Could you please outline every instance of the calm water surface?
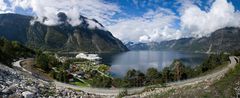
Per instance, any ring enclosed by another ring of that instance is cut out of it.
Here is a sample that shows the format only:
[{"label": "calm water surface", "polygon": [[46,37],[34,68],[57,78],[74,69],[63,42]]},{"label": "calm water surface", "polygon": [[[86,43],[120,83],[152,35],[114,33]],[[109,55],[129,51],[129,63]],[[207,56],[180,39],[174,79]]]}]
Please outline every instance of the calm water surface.
[{"label": "calm water surface", "polygon": [[168,51],[128,51],[130,52],[118,53],[119,54],[113,53],[108,53],[100,54],[98,55],[102,58],[101,63],[103,63],[111,66],[111,70],[110,71],[113,76],[119,77],[123,77],[129,69],[134,69],[139,70],[143,72],[146,72],[147,69],[151,67],[157,68],[159,71],[165,67],[170,65],[173,61],[174,59],[178,59],[182,61],[185,65],[189,66],[194,67],[200,64],[206,59],[208,55],[207,54],[199,53],[184,52]]}]

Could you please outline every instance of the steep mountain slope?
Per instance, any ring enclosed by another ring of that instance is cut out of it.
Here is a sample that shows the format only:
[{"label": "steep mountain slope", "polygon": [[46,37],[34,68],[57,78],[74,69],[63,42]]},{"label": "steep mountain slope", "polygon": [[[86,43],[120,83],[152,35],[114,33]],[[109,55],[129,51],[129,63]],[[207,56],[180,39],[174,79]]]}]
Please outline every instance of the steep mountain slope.
[{"label": "steep mountain slope", "polygon": [[5,37],[10,40],[16,40],[22,43],[26,42],[27,40],[26,33],[30,24],[31,17],[27,16],[20,15],[16,14],[0,14],[0,35]]},{"label": "steep mountain slope", "polygon": [[[134,50],[151,50],[153,49],[150,49],[150,45],[149,47],[148,43],[136,43],[132,42],[128,42],[124,44],[129,48],[127,49]],[[153,47],[155,48],[152,50],[157,49],[157,47]],[[157,45],[159,44],[157,43],[156,43]]]},{"label": "steep mountain slope", "polygon": [[[230,51],[239,50],[240,48],[240,28],[231,27],[227,27],[225,28],[224,28],[217,30],[210,35],[209,37],[195,38],[183,38],[176,40],[164,41],[159,43],[153,42],[155,43],[151,42],[151,44],[147,43],[141,43],[133,44],[135,43],[127,44],[125,45],[131,50],[169,50],[188,51],[207,52],[215,52]],[[142,48],[143,46],[144,48],[144,49]]]},{"label": "steep mountain slope", "polygon": [[[20,15],[16,14],[1,14],[0,17],[0,36],[2,36],[10,40],[15,40],[29,47],[33,48],[37,48],[49,50],[60,51],[74,51],[97,52],[118,52],[127,51],[128,49],[123,45],[121,41],[116,38],[109,31],[102,29],[103,27],[104,26],[94,19],[89,19],[85,17],[81,16],[80,15],[81,24],[76,26],[71,26],[67,21],[67,16],[63,13],[59,13],[58,16],[61,23],[61,24],[53,26],[50,26],[44,25],[38,22],[36,22],[32,25],[31,26],[30,22],[33,18],[34,17]],[[97,26],[89,28],[92,24],[98,25]]]},{"label": "steep mountain slope", "polygon": [[[213,45],[211,50],[215,51],[219,50],[220,51],[224,51],[239,50],[240,48],[240,28],[236,28],[230,27],[229,28],[225,28],[221,29],[218,30],[213,33],[212,34],[212,35],[205,40],[205,43],[209,42],[209,46]],[[205,46],[204,44],[203,46]]]}]

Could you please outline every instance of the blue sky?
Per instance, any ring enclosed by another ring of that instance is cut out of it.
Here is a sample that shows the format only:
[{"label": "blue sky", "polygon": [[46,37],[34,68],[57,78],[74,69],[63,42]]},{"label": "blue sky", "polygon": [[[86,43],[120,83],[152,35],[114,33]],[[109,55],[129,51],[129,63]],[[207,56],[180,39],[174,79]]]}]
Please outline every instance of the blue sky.
[{"label": "blue sky", "polygon": [[42,23],[48,25],[54,25],[58,23],[58,17],[55,15],[59,12],[65,12],[71,21],[69,21],[73,26],[77,25],[82,22],[78,19],[79,15],[83,15],[89,18],[94,18],[104,25],[106,29],[112,32],[114,36],[120,39],[125,42],[131,41],[138,42],[147,42],[168,40],[181,38],[184,37],[197,37],[208,36],[212,32],[218,29],[229,26],[240,27],[240,19],[237,17],[240,17],[240,0],[0,0],[0,13],[17,13],[26,15],[30,15],[38,17],[35,21],[41,21],[43,17],[47,17],[49,20]]},{"label": "blue sky", "polygon": [[[141,17],[145,14],[151,10],[153,11],[157,11],[160,9],[158,8],[163,8],[172,12],[177,18],[181,18],[182,17],[184,13],[183,13],[179,10],[184,9],[184,6],[193,5],[197,7],[204,12],[209,13],[215,0],[184,0],[135,0],[105,0],[108,2],[114,3],[120,6],[120,7],[123,11],[124,14],[120,13],[118,13],[113,17],[116,18],[124,18]],[[166,30],[164,33],[168,33],[174,36],[168,37],[164,36],[168,34],[163,35],[159,34],[150,33],[151,31],[145,33],[149,33],[151,34],[146,34],[146,37],[143,33],[139,38],[135,38],[134,40],[143,41],[158,41],[171,39],[175,39],[182,37],[189,36],[187,35],[194,36],[198,36],[202,37],[203,36],[207,36],[212,32],[222,27],[228,26],[228,24],[224,24],[224,26],[215,26],[213,29],[205,31],[203,30],[197,31],[199,30],[188,30],[179,30],[183,28],[182,25],[182,20],[180,19],[175,19],[170,23],[172,28],[177,30],[170,31],[172,30]],[[236,12],[240,10],[240,0],[229,0],[227,1],[228,5],[233,5]],[[171,34],[171,32],[177,32],[178,30],[182,33],[181,34]],[[163,30],[161,28],[156,30],[159,31],[157,32],[163,33]],[[121,33],[117,33],[120,34],[117,36],[125,36],[125,35]],[[189,34],[189,32],[195,32],[198,34]],[[112,29],[115,29],[119,27],[120,26],[116,25],[118,26]],[[220,7],[219,10],[223,10]],[[214,18],[214,15],[210,17]],[[205,35],[201,35],[202,32]],[[191,16],[194,17],[199,17],[197,16]],[[208,28],[202,28],[205,29],[210,29]],[[120,30],[121,32],[125,30]],[[133,36],[136,34],[130,35]],[[129,30],[133,32],[135,31]],[[114,31],[116,30],[111,30]],[[125,38],[128,39],[130,38]],[[142,40],[140,39],[143,38]]]},{"label": "blue sky", "polygon": [[[120,8],[125,14],[120,13],[116,13],[112,18],[124,18],[141,16],[145,13],[150,10],[157,10],[157,8],[161,7],[166,8],[172,10],[175,14],[179,16],[179,14],[178,10],[181,6],[181,4],[177,2],[179,0],[104,0],[104,2],[107,2],[117,4]],[[207,11],[209,10],[205,8],[207,7],[208,9],[212,3],[213,0],[195,0],[197,1],[193,3],[195,4],[203,10]],[[35,15],[33,14],[31,9],[22,9],[21,7],[17,7],[15,12],[20,14],[29,15]],[[236,10],[240,10],[240,0],[228,0],[228,2],[231,2],[234,6]],[[8,0],[4,0],[8,5],[11,4]]]},{"label": "blue sky", "polygon": [[[178,15],[179,15],[179,12],[177,11],[181,6],[182,5],[179,1],[178,3],[179,0],[106,0],[104,1],[114,3],[116,4],[120,6],[120,7],[127,15],[132,16],[140,16],[142,15],[149,10],[157,10],[157,8],[161,7],[165,8],[170,9]],[[194,4],[195,4],[203,10],[208,11],[208,9],[213,2],[215,0],[193,0]],[[240,8],[240,0],[228,0],[228,2],[231,2],[238,11]],[[117,14],[116,17],[120,17],[122,16]]]}]

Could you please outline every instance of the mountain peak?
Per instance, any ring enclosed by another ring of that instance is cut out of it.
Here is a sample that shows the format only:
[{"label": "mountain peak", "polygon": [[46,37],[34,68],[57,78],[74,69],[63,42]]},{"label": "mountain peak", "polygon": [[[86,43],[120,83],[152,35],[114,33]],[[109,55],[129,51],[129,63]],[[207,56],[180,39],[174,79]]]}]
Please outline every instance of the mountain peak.
[{"label": "mountain peak", "polygon": [[[86,27],[90,29],[99,29],[107,31],[104,26],[95,19],[90,19],[81,15],[79,16],[80,24],[75,26],[79,26],[84,27],[86,28]],[[70,24],[68,20],[69,19],[67,15],[63,12],[59,12],[57,15],[59,19],[60,24]]]},{"label": "mountain peak", "polygon": [[65,22],[58,25],[50,26],[45,25],[40,23],[41,22],[35,22],[37,23],[31,25],[30,22],[33,18],[27,16],[11,14],[11,17],[4,17],[7,15],[3,14],[0,14],[0,36],[2,36],[10,40],[13,40],[18,41],[23,44],[32,48],[37,48],[50,50],[61,51],[73,51],[96,52],[117,52],[126,51],[128,50],[119,39],[115,38],[111,33],[111,32],[104,30],[102,30],[103,26],[96,20],[92,20],[87,18],[83,18],[85,22],[77,26],[71,26],[68,22],[68,18],[66,14],[64,13],[58,13],[59,21],[63,22]]},{"label": "mountain peak", "polygon": [[68,18],[66,14],[62,12],[59,12],[57,15],[59,19],[60,22],[66,22]]}]

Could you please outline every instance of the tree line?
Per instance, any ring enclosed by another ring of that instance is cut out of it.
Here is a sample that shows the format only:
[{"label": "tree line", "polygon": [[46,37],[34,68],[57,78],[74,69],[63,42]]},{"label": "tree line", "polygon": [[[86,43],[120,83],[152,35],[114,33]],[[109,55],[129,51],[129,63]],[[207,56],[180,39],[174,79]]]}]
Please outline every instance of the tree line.
[{"label": "tree line", "polygon": [[[228,59],[229,55],[227,55],[222,53],[220,54],[212,54],[200,65],[193,68],[185,65],[179,60],[174,60],[171,65],[168,66],[161,70],[159,70],[155,68],[150,68],[144,73],[140,71],[133,69],[129,70],[123,78],[106,77],[101,75],[95,75],[90,78],[88,82],[94,87],[116,87],[120,88],[125,87],[138,87],[157,84],[162,84],[186,79],[196,77],[206,72],[210,71],[219,66],[223,65]],[[37,52],[36,59],[36,66],[42,69],[48,73],[55,79],[64,82],[68,82],[68,74],[66,71],[71,63],[75,62],[71,60],[68,62],[62,63],[57,60],[54,56],[46,54],[44,54],[41,52]],[[57,68],[54,71],[53,68]]]},{"label": "tree line", "polygon": [[220,66],[222,66],[228,59],[229,55],[227,55],[222,53],[220,54],[212,54],[200,65],[193,68],[185,65],[179,60],[174,60],[170,66],[166,67],[160,71],[159,71],[155,68],[149,68],[146,73],[133,69],[129,70],[123,78],[113,78],[113,79],[105,77],[100,76],[93,79],[93,81],[92,86],[95,87],[112,87],[112,86],[120,88],[124,87],[125,88],[134,87],[138,87],[151,85],[158,84],[162,84],[170,82],[178,81],[191,78],[196,77],[202,74],[212,70],[217,67]]},{"label": "tree line", "polygon": [[0,38],[0,62],[6,65],[11,67],[12,66],[11,64],[14,60],[14,59],[16,60],[20,58],[29,57],[33,57],[35,53],[34,51],[28,48],[27,48],[19,43],[15,41],[9,41],[4,38]]},{"label": "tree line", "polygon": [[69,82],[68,75],[69,75],[66,70],[70,67],[68,66],[72,63],[68,62],[68,61],[63,63],[57,60],[53,55],[54,54],[48,53],[43,53],[43,52],[38,50],[36,53],[35,60],[36,65],[35,66],[41,69],[47,73],[53,78],[59,81],[64,82]]}]

